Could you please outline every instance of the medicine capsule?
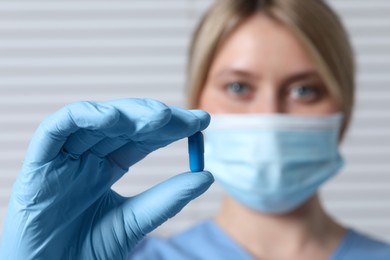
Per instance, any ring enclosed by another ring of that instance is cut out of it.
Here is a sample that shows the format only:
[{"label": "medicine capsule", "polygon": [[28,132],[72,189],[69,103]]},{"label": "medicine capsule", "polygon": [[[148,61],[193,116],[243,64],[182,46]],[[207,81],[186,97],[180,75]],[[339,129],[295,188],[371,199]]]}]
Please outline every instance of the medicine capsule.
[{"label": "medicine capsule", "polygon": [[189,137],[188,138],[188,142],[189,162],[190,170],[193,172],[203,171],[204,167],[204,140],[202,132],[198,132],[193,135]]}]

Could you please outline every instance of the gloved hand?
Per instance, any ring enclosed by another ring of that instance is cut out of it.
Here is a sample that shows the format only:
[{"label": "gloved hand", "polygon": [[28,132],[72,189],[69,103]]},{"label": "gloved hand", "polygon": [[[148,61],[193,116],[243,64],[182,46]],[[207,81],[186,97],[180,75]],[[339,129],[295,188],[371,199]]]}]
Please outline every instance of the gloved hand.
[{"label": "gloved hand", "polygon": [[207,127],[210,119],[207,113],[197,110],[191,111],[167,106],[157,101],[142,99],[123,99],[105,103],[82,102],[72,104],[60,110],[45,120],[39,127],[33,137],[20,173],[14,186],[6,218],[0,251],[1,259],[7,260],[18,259],[84,259],[123,259],[135,245],[146,234],[179,212],[187,203],[207,190],[214,180],[209,172],[186,173],[178,175],[134,197],[126,198],[119,195],[110,188],[130,167],[151,152],[172,142],[191,135]]}]

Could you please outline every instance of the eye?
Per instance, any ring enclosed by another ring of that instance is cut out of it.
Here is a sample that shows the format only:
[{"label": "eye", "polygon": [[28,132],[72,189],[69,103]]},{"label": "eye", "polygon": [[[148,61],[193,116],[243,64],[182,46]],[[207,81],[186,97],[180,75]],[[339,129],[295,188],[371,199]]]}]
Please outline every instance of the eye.
[{"label": "eye", "polygon": [[306,85],[302,85],[300,86],[296,86],[291,88],[290,91],[290,95],[292,99],[296,100],[300,100],[306,102],[316,101],[316,100],[320,98],[321,94],[321,92],[319,88],[315,86]]},{"label": "eye", "polygon": [[226,86],[226,89],[229,94],[241,97],[249,96],[251,94],[252,90],[248,85],[242,83],[236,82],[232,83],[231,83]]}]

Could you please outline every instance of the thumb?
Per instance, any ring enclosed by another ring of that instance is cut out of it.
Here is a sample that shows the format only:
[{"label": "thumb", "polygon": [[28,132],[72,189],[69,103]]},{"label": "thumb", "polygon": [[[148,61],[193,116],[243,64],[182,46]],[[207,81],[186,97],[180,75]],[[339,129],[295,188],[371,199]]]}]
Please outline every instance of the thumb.
[{"label": "thumb", "polygon": [[[128,226],[130,233],[138,236],[141,238],[178,213],[186,205],[192,200],[204,193],[211,185],[215,181],[211,173],[206,171],[201,172],[190,172],[181,174],[173,177],[134,197],[124,204],[124,215],[129,217],[129,221]],[[130,219],[132,215],[134,219]]]},{"label": "thumb", "polygon": [[109,214],[106,217],[94,231],[93,235],[95,243],[89,252],[93,251],[104,259],[121,259],[125,257],[144,236],[175,215],[186,205],[191,201],[206,191],[215,180],[210,172],[202,171],[204,172],[191,172],[180,174],[169,179],[134,197],[128,198]]}]

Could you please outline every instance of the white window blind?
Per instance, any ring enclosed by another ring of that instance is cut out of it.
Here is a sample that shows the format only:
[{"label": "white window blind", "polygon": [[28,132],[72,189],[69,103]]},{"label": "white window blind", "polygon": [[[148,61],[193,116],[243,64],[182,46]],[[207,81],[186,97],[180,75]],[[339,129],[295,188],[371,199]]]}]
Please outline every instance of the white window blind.
[{"label": "white window blind", "polygon": [[[101,101],[126,97],[147,97],[157,99],[172,105],[185,107],[184,86],[187,49],[192,31],[199,17],[210,4],[211,0],[73,1],[32,1],[0,1],[0,225],[2,226],[10,193],[32,133],[42,119],[67,103],[82,100],[94,100]],[[341,173],[324,187],[322,194],[325,206],[340,222],[390,241],[390,26],[390,0],[331,0],[331,4],[340,14],[347,27],[354,45],[358,62],[357,101],[354,118],[343,150],[347,165]],[[135,194],[169,177],[188,169],[186,141],[180,141],[151,155],[139,164],[131,168],[129,173],[113,187],[123,195]],[[221,189],[215,184],[210,191],[184,209],[181,213],[153,233],[165,236],[177,232],[216,212],[221,195]]]}]

